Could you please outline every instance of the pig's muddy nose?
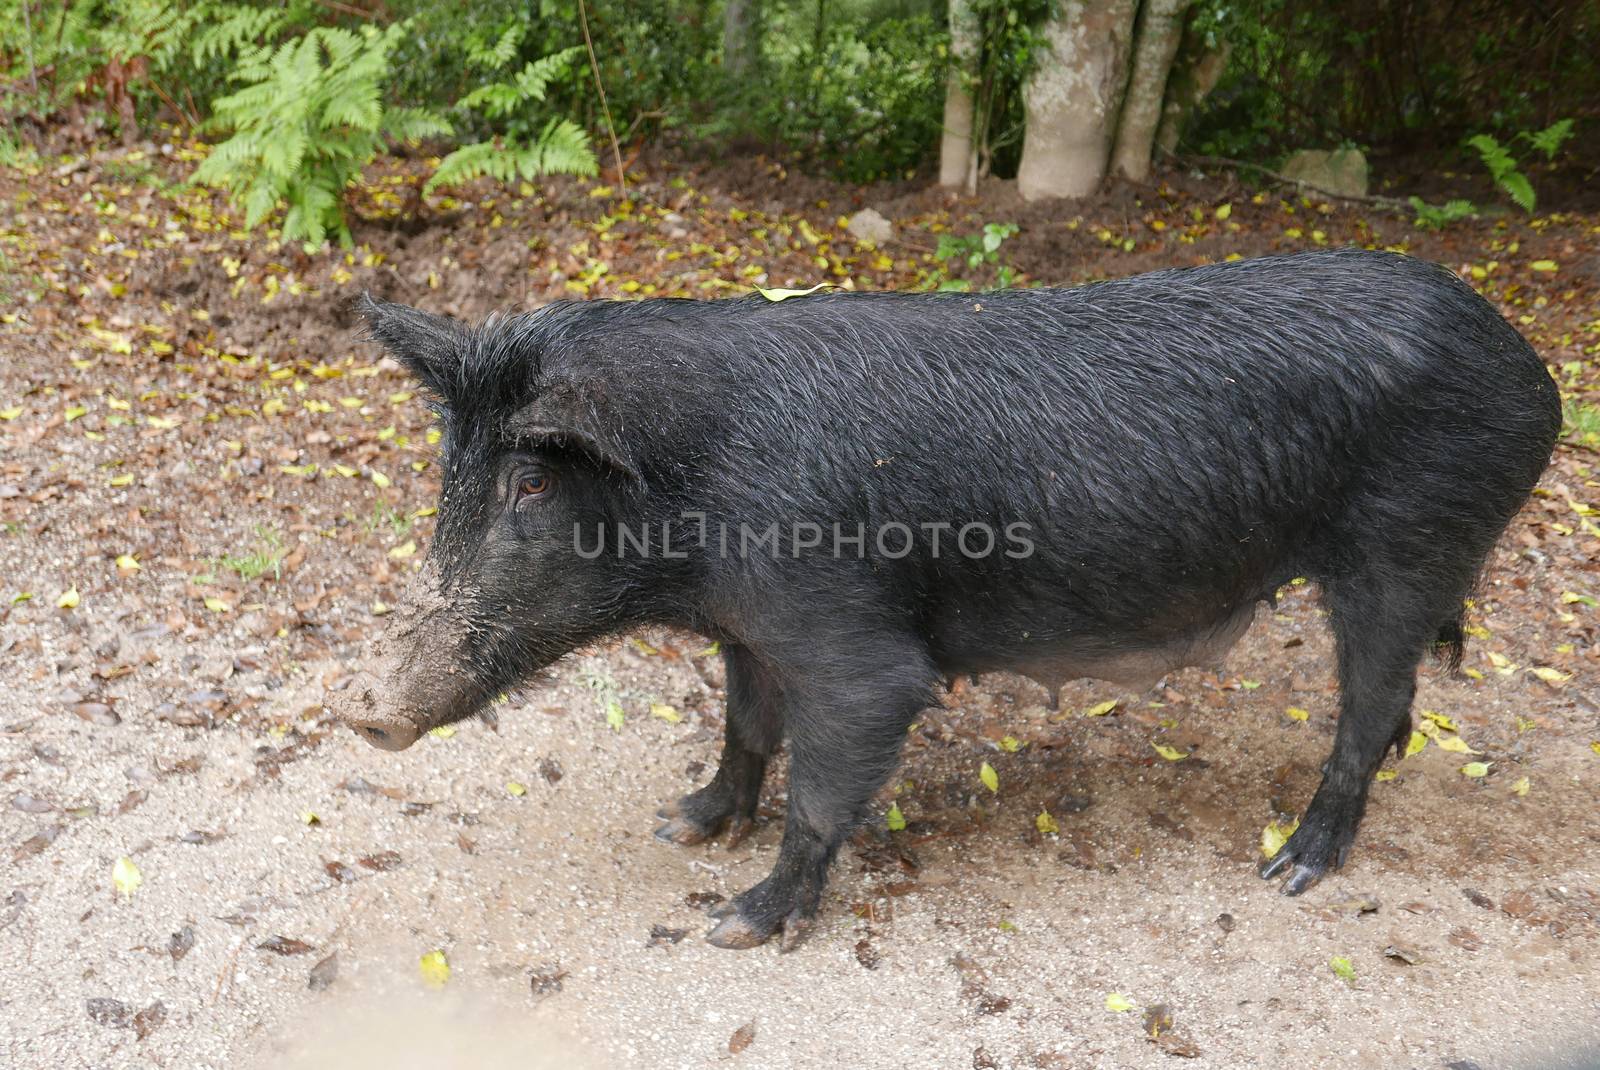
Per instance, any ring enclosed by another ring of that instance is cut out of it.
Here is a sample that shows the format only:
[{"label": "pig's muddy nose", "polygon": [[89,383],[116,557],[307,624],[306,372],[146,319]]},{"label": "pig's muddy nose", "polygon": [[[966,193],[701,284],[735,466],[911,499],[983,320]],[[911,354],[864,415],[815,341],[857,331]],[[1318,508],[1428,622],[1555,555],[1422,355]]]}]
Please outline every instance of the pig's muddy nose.
[{"label": "pig's muddy nose", "polygon": [[385,750],[396,751],[405,749],[415,742],[419,735],[417,728],[411,724],[397,720],[374,720],[351,721],[355,731],[373,745]]},{"label": "pig's muddy nose", "polygon": [[384,750],[397,751],[407,748],[420,737],[420,729],[416,723],[378,701],[370,687],[361,687],[336,710],[340,718],[371,744]]}]

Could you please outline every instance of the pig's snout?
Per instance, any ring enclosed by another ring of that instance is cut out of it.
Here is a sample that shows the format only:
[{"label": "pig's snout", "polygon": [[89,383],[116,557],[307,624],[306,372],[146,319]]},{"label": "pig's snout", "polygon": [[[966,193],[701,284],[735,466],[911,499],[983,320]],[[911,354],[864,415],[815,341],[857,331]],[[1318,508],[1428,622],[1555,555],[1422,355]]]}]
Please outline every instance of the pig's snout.
[{"label": "pig's snout", "polygon": [[371,684],[351,689],[355,692],[354,698],[337,712],[340,718],[371,744],[383,750],[398,751],[406,749],[421,736],[420,726],[401,712],[379,701]]}]

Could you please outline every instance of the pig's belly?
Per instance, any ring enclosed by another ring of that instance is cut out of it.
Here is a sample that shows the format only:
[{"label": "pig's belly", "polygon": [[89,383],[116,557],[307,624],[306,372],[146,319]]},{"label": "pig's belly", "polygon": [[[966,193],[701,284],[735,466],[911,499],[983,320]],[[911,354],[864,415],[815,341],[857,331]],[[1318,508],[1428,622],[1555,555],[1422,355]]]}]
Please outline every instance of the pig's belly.
[{"label": "pig's belly", "polygon": [[935,637],[933,654],[942,671],[951,675],[1005,670],[1027,676],[1052,690],[1079,678],[1095,678],[1136,690],[1147,690],[1169,673],[1186,666],[1217,668],[1230,648],[1245,634],[1254,618],[1256,604],[1248,604],[1213,622],[1165,636],[1136,638],[1087,632],[1075,636],[1020,633],[1007,642],[1003,631],[985,631],[985,635],[963,634],[960,628]]}]

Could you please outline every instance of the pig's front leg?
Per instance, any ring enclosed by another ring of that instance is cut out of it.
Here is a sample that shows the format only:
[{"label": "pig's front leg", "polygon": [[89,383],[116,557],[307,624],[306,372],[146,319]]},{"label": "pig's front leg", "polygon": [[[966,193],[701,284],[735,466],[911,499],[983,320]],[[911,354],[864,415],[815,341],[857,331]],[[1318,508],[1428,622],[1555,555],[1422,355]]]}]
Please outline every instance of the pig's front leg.
[{"label": "pig's front leg", "polygon": [[655,831],[656,838],[683,845],[697,844],[711,838],[728,826],[727,847],[734,848],[752,830],[767,762],[781,740],[783,729],[782,703],[774,675],[745,647],[724,644],[723,657],[727,679],[725,744],[719,766],[710,784],[662,807],[657,814],[667,822]]},{"label": "pig's front leg", "polygon": [[830,865],[840,847],[865,816],[872,799],[896,768],[907,729],[920,711],[930,705],[937,676],[925,653],[913,645],[891,645],[875,634],[844,653],[822,652],[803,669],[782,669],[783,716],[790,748],[790,791],[785,829],[775,867],[766,879],[732,899],[713,915],[721,920],[707,937],[712,945],[733,949],[753,948],[781,930],[783,951],[793,948],[818,912]]}]

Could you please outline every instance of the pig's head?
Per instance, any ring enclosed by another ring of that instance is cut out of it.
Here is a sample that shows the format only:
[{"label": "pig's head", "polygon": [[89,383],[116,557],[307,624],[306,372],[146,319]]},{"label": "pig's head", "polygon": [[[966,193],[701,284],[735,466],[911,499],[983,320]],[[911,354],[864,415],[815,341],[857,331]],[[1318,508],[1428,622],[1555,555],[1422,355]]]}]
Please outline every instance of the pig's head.
[{"label": "pig's head", "polygon": [[430,729],[485,712],[494,698],[571,650],[628,624],[626,582],[606,559],[579,555],[574,526],[589,532],[615,519],[641,481],[600,382],[547,356],[548,328],[539,315],[491,321],[477,328],[417,310],[367,299],[362,308],[372,336],[430,392],[442,428],[441,488],[435,532],[427,558],[375,647],[371,668],[344,694],[338,714],[369,742],[384,749],[402,750]]}]

